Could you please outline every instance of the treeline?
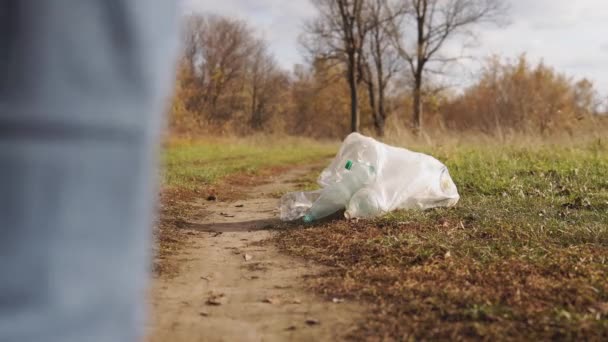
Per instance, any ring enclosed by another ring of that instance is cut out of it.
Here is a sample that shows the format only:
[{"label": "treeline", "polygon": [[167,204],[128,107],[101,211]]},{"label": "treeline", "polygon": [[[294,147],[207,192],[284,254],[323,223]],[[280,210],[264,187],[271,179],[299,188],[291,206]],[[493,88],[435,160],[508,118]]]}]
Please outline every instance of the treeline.
[{"label": "treeline", "polygon": [[487,59],[477,82],[460,92],[444,86],[436,75],[459,57],[442,55],[442,45],[453,35],[469,35],[473,25],[482,20],[496,20],[505,10],[500,1],[484,0],[416,0],[412,1],[362,0],[313,0],[320,15],[308,23],[300,39],[307,63],[288,71],[281,68],[265,40],[244,21],[226,17],[193,15],[188,18],[183,33],[183,55],[180,61],[175,94],[170,115],[172,131],[183,133],[224,134],[246,135],[256,132],[281,133],[319,137],[342,137],[353,129],[381,135],[389,128],[407,127],[417,133],[423,129],[430,131],[478,132],[495,135],[513,133],[552,134],[558,132],[570,132],[589,121],[599,121],[602,117],[599,96],[589,80],[574,80],[543,64],[533,65],[523,56],[513,62],[495,57]]},{"label": "treeline", "polygon": [[575,80],[540,62],[533,66],[523,55],[514,61],[507,61],[495,56],[487,61],[478,81],[458,96],[445,100],[440,111],[442,119],[448,129],[458,131],[474,129],[486,133],[501,136],[513,132],[544,135],[559,132],[573,133],[577,127],[587,128],[591,125],[604,123],[608,117],[605,107],[591,81],[585,79]]}]

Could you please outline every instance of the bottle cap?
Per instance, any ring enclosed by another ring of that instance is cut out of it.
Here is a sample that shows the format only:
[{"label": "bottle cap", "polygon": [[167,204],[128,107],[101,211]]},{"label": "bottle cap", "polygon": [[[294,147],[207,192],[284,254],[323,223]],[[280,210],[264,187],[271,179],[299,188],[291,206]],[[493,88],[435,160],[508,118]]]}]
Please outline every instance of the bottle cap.
[{"label": "bottle cap", "polygon": [[351,160],[347,160],[345,167],[345,169],[350,170],[352,169],[353,163]]}]

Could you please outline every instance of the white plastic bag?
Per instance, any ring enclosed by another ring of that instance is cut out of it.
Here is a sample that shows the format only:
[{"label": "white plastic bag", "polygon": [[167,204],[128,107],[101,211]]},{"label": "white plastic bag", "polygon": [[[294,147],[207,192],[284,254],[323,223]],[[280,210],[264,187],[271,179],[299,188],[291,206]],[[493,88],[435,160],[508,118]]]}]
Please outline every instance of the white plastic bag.
[{"label": "white plastic bag", "polygon": [[[348,184],[350,199],[341,200],[340,209],[346,209],[345,218],[363,218],[374,217],[398,209],[427,209],[435,207],[449,207],[455,205],[459,199],[457,189],[449,174],[446,166],[431,156],[387,145],[357,133],[352,133],[344,141],[338,154],[326,169],[319,176],[318,183],[324,188],[319,191],[292,193],[285,195],[281,200],[281,219],[289,222],[305,216],[308,221],[321,218],[308,216],[313,206],[322,204],[323,192]],[[367,182],[352,182],[346,177],[354,177],[347,166],[353,163],[368,166],[371,175]]]}]

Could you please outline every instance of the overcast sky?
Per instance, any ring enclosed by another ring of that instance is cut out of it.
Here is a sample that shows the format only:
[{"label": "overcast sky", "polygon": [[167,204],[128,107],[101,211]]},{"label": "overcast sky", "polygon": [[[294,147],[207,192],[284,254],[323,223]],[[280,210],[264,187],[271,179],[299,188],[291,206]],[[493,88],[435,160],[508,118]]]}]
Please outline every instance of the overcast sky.
[{"label": "overcast sky", "polygon": [[[479,35],[479,46],[468,51],[468,54],[481,58],[493,54],[499,54],[506,57],[515,57],[524,51],[533,60],[544,59],[547,64],[574,77],[586,77],[592,80],[604,95],[608,95],[608,0],[505,0],[511,2],[511,25],[500,28],[483,28]],[[298,48],[297,39],[305,19],[315,16],[315,10],[308,0],[181,0],[184,12],[194,11],[204,13],[234,16],[247,20],[252,26],[259,30],[270,43],[272,49],[280,63],[286,68],[292,69],[293,64],[302,62],[301,54]],[[469,63],[468,72],[475,73],[473,64]]]}]

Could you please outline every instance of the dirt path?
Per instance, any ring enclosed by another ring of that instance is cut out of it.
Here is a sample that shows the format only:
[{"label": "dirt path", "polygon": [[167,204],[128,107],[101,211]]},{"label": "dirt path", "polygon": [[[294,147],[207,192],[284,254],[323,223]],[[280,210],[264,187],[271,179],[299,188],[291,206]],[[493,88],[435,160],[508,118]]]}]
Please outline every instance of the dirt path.
[{"label": "dirt path", "polygon": [[200,214],[187,227],[194,232],[187,246],[173,260],[180,265],[180,272],[174,277],[156,279],[152,291],[151,305],[153,313],[149,329],[149,341],[155,342],[202,341],[331,341],[340,340],[352,330],[361,310],[355,303],[341,302],[337,303],[317,297],[305,291],[302,285],[304,277],[313,275],[323,270],[319,267],[281,254],[272,245],[255,243],[270,238],[271,232],[263,229],[277,223],[277,199],[271,195],[278,192],[294,191],[294,182],[311,171],[310,167],[296,169],[270,180],[268,184],[246,190],[249,199],[230,203],[200,201]]}]

